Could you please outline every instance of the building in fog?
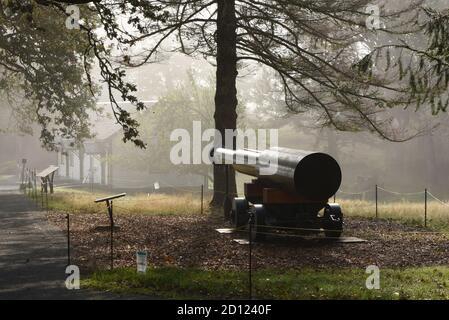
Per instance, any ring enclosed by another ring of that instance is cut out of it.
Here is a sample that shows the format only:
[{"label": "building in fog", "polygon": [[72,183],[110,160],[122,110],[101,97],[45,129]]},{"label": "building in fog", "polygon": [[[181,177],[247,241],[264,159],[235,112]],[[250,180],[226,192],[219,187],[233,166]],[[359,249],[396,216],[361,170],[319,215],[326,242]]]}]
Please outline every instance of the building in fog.
[{"label": "building in fog", "polygon": [[[93,184],[111,188],[134,189],[150,190],[156,187],[165,188],[190,187],[198,187],[207,182],[204,176],[192,173],[180,173],[173,170],[157,170],[157,163],[152,170],[139,170],[123,166],[123,150],[120,150],[120,145],[116,142],[121,140],[122,131],[120,126],[111,119],[107,118],[98,118],[94,121],[95,125],[93,129],[96,138],[84,142],[82,145],[75,145],[70,141],[61,139],[59,142],[59,148],[57,159],[59,169],[58,176],[60,180],[68,180],[75,183],[84,184]],[[119,153],[122,160],[118,161]],[[128,156],[133,157],[133,153]]]}]

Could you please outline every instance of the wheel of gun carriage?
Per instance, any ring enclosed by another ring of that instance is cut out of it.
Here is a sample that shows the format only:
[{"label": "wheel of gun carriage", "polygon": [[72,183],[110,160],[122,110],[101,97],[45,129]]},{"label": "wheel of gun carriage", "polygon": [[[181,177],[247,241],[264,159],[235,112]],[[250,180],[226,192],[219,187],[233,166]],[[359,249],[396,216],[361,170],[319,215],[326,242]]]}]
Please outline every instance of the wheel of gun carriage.
[{"label": "wheel of gun carriage", "polygon": [[325,236],[330,237],[337,238],[341,236],[343,229],[343,214],[339,205],[334,203],[326,205],[324,209],[323,223],[323,227],[325,230]]},{"label": "wheel of gun carriage", "polygon": [[250,235],[251,239],[251,241],[257,241],[262,240],[265,238],[266,234],[265,222],[266,210],[263,205],[259,204],[255,204],[250,210],[252,210],[252,219],[253,217],[252,225],[250,229],[251,231]]},{"label": "wheel of gun carriage", "polygon": [[231,219],[232,224],[236,229],[246,225],[248,223],[249,215],[248,211],[249,209],[249,205],[248,201],[244,198],[234,198],[232,202]]}]

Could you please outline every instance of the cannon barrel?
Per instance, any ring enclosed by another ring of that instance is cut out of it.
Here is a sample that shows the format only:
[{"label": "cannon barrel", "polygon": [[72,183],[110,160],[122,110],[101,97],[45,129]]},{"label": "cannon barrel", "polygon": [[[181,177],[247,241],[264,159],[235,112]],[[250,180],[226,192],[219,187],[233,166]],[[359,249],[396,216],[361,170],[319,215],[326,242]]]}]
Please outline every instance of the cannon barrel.
[{"label": "cannon barrel", "polygon": [[235,150],[223,148],[218,148],[214,149],[212,154],[214,163],[225,164],[231,164],[235,170],[241,173],[256,177],[274,186],[278,186],[286,191],[313,201],[326,201],[334,195],[338,190],[340,186],[342,177],[340,166],[334,158],[327,154],[323,153],[276,147],[261,151],[248,149],[241,149]]}]

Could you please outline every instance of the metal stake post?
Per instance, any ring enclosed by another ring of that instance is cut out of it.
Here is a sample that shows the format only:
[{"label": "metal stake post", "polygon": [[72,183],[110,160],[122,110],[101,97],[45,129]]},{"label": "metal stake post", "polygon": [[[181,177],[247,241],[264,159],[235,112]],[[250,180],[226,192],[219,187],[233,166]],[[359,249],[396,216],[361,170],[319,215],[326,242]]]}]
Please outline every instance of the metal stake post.
[{"label": "metal stake post", "polygon": [[48,193],[47,184],[45,189],[46,201],[46,208],[48,214],[49,211],[49,206],[48,197]]},{"label": "metal stake post", "polygon": [[113,246],[114,242],[114,228],[113,207],[113,202],[112,200],[126,196],[126,193],[121,193],[123,194],[119,194],[95,200],[95,203],[104,202],[106,202],[107,209],[110,221],[110,266],[112,271],[114,266],[113,260],[114,256],[114,250]]},{"label": "metal stake post", "polygon": [[375,190],[375,202],[376,210],[375,208],[376,212],[375,210],[376,220],[378,217],[378,186],[376,183]]},{"label": "metal stake post", "polygon": [[253,224],[254,220],[253,218],[254,213],[250,211],[249,220],[249,266],[249,298],[251,301],[253,296],[252,293],[252,236]]},{"label": "metal stake post", "polygon": [[70,214],[67,214],[66,218],[67,220],[67,249],[68,265],[71,265],[71,261],[70,242]]},{"label": "metal stake post", "polygon": [[425,192],[425,209],[424,222],[424,226],[427,227],[427,206],[428,192],[426,187]]},{"label": "metal stake post", "polygon": [[203,213],[203,207],[204,191],[204,185],[201,185],[201,216]]},{"label": "metal stake post", "polygon": [[113,261],[114,257],[113,253],[114,249],[113,246],[114,240],[114,236],[113,232],[114,228],[113,209],[113,201],[111,200],[107,200],[106,202],[109,216],[110,220],[110,262],[111,270],[113,270]]}]

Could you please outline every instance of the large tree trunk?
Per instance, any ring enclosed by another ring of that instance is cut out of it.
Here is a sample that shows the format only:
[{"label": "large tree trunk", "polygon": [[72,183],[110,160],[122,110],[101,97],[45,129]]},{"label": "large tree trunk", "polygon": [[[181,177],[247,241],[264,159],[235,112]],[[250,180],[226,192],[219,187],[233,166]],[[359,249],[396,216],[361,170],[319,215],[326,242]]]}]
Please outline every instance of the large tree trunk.
[{"label": "large tree trunk", "polygon": [[[237,97],[236,81],[237,75],[236,31],[235,0],[218,0],[217,5],[217,31],[216,35],[217,47],[216,95],[215,96],[215,112],[214,116],[216,129],[222,134],[222,145],[225,146],[225,129],[236,129],[236,125],[237,117],[236,110],[238,102]],[[226,169],[224,165],[214,165],[214,195],[211,204],[215,206],[220,206],[224,204],[226,187]],[[229,192],[232,196],[236,192],[235,171],[230,167],[228,171]],[[235,141],[229,146],[229,140],[227,147],[235,147]]]}]

